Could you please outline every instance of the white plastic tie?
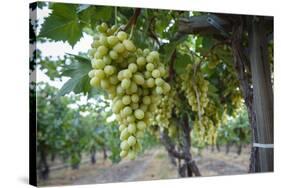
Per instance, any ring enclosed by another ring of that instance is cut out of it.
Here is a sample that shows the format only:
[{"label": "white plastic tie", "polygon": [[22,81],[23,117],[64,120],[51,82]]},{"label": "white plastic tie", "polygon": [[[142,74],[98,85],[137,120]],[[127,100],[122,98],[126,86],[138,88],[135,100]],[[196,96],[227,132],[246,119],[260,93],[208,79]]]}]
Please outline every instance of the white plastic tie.
[{"label": "white plastic tie", "polygon": [[274,145],[272,144],[265,144],[257,143],[253,143],[253,147],[264,148],[274,148]]}]

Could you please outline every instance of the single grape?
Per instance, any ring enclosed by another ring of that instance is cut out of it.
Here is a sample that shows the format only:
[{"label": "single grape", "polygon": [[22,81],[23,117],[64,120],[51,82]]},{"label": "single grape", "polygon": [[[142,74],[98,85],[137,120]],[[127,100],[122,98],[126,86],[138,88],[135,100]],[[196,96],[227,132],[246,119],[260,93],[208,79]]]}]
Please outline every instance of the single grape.
[{"label": "single grape", "polygon": [[136,48],[134,44],[133,45],[132,41],[128,40],[124,40],[123,43],[123,44],[128,51],[133,52],[137,49]]},{"label": "single grape", "polygon": [[160,76],[160,71],[157,69],[156,69],[152,71],[152,76],[155,78],[159,78]]},{"label": "single grape", "polygon": [[131,85],[131,81],[128,79],[123,79],[121,83],[121,87],[124,89],[128,89],[130,86]]},{"label": "single grape", "polygon": [[120,41],[125,41],[123,40],[127,39],[127,33],[123,32],[124,31],[119,31],[117,34],[117,36]]},{"label": "single grape", "polygon": [[127,105],[131,103],[131,97],[127,95],[125,95],[124,97],[123,95],[122,101],[124,105]]},{"label": "single grape", "polygon": [[142,130],[141,131],[145,129],[146,127],[146,125],[144,121],[138,121],[137,126],[138,130]]},{"label": "single grape", "polygon": [[130,136],[127,141],[128,145],[130,146],[134,146],[136,143],[136,138],[134,136]]},{"label": "single grape", "polygon": [[130,63],[128,67],[129,70],[133,73],[137,72],[138,67],[137,66],[135,63]]},{"label": "single grape", "polygon": [[138,110],[135,110],[134,114],[137,119],[143,119],[144,117],[144,112],[140,109],[136,109]]},{"label": "single grape", "polygon": [[115,67],[110,65],[108,65],[104,67],[104,70],[105,74],[109,76],[115,73]]},{"label": "single grape", "polygon": [[146,62],[145,58],[143,57],[138,57],[137,60],[137,64],[140,66],[144,66]]}]

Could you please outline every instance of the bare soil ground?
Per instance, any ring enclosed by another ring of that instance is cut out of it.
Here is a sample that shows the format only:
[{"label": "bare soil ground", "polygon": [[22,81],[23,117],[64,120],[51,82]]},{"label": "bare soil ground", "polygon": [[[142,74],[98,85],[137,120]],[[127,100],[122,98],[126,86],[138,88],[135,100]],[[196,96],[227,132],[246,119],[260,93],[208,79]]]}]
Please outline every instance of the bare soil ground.
[{"label": "bare soil ground", "polygon": [[[101,155],[97,155],[97,162],[94,166],[89,162],[82,164],[78,170],[73,170],[70,168],[64,168],[57,170],[51,171],[49,180],[45,181],[39,181],[39,186],[62,185],[68,185],[87,184],[102,183],[119,182],[138,181],[164,179],[178,178],[177,167],[171,164],[166,151],[162,148],[158,148],[146,152],[133,161],[127,160],[123,160],[117,164],[112,164],[109,160],[104,161]],[[203,176],[231,175],[236,174],[243,174],[247,173],[249,165],[249,148],[244,149],[241,155],[237,155],[233,149],[228,155],[224,151],[218,152],[216,151],[212,152],[209,148],[202,151],[201,156],[197,152],[193,152],[193,157],[197,164],[202,175]]]}]

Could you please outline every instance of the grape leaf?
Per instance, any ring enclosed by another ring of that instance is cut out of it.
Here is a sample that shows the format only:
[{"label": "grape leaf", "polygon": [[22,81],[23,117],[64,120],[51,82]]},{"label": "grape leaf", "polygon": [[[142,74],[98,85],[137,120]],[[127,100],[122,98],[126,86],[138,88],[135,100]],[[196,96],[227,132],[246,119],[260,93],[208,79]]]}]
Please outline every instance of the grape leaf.
[{"label": "grape leaf", "polygon": [[93,14],[95,20],[107,21],[111,19],[112,18],[113,8],[113,7],[100,6],[96,6],[96,8],[94,14],[94,16]]},{"label": "grape leaf", "polygon": [[177,53],[177,54],[174,65],[174,70],[175,70],[177,74],[181,74],[185,72],[185,68],[188,63],[192,63],[191,59],[189,55],[184,55]]},{"label": "grape leaf", "polygon": [[88,75],[89,71],[92,69],[91,64],[91,60],[86,57],[78,55],[69,54],[67,55],[71,55],[74,59],[74,60],[70,65],[66,65],[64,68],[64,72],[61,74],[64,76],[71,77],[63,86],[58,93],[58,96],[62,96],[71,92],[72,91],[77,94],[80,93],[88,94],[88,97],[94,97],[92,96],[103,94],[103,90],[102,92],[101,90],[96,88],[92,88],[90,85],[90,79]]},{"label": "grape leaf", "polygon": [[84,25],[79,22],[79,18],[76,12],[77,6],[72,4],[55,3],[52,7],[52,12],[50,16],[46,18],[45,22],[43,23],[42,28],[40,32],[39,37],[44,37],[57,41],[67,41],[72,47],[79,41],[82,36],[82,26]]}]

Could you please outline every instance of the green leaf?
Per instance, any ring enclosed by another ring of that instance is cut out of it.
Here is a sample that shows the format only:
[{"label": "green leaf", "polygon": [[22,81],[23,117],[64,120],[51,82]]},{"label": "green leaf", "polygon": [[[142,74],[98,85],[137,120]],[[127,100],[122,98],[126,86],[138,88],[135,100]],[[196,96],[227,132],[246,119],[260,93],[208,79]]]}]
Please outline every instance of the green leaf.
[{"label": "green leaf", "polygon": [[85,63],[91,65],[91,61],[88,57],[80,55],[78,55],[67,53],[69,55],[75,58],[78,62],[83,63]]},{"label": "green leaf", "polygon": [[103,94],[105,93],[101,90],[96,88],[92,88],[90,85],[90,79],[88,75],[89,72],[92,68],[90,59],[84,56],[69,54],[74,60],[70,65],[65,66],[65,71],[61,74],[64,76],[71,77],[63,86],[59,91],[57,96],[62,96],[69,93],[73,91],[73,92],[77,94],[80,93],[88,94],[88,98]]},{"label": "green leaf", "polygon": [[57,96],[61,96],[71,92],[72,91],[75,93],[84,93],[84,94],[88,93],[91,89],[90,84],[90,80],[88,76],[88,72],[92,69],[91,66],[90,60],[85,57],[77,55],[71,55],[74,57],[74,61],[69,65],[65,67],[65,71],[61,74],[68,77],[72,78],[66,82],[60,90]]},{"label": "green leaf", "polygon": [[187,64],[192,63],[191,59],[189,55],[184,55],[177,53],[176,58],[174,65],[174,70],[175,70],[177,74],[181,74],[185,72],[185,68]]},{"label": "green leaf", "polygon": [[107,21],[112,18],[113,8],[114,7],[100,6],[96,6],[96,8],[93,17],[94,15],[94,19],[103,21]]},{"label": "green leaf", "polygon": [[182,36],[178,38],[174,38],[168,43],[166,43],[160,46],[159,52],[164,55],[163,60],[164,58],[164,63],[168,63],[170,60],[175,49],[176,49],[177,45],[184,41],[186,37],[184,36]]},{"label": "green leaf", "polygon": [[95,24],[95,21],[93,21],[94,17],[94,12],[96,8],[94,6],[88,5],[80,5],[77,10],[77,13],[81,22],[86,26],[90,26],[91,24]]},{"label": "green leaf", "polygon": [[202,46],[201,47],[200,49],[199,47],[199,51],[203,54],[209,53],[208,52],[212,47],[215,43],[215,42],[212,38],[208,37],[203,37],[201,43]]},{"label": "green leaf", "polygon": [[134,30],[133,40],[134,44],[140,48],[144,49],[147,48],[151,48],[152,46],[152,42],[150,38],[147,38],[146,32],[145,34],[143,31],[136,30],[135,32]]},{"label": "green leaf", "polygon": [[69,4],[58,3],[54,3],[52,7],[52,12],[50,16],[46,18],[45,22],[43,23],[42,28],[40,32],[39,37],[44,37],[57,41],[67,41],[72,47],[79,41],[82,36],[82,27],[83,25],[79,22],[79,18],[76,12],[77,8],[77,5]]}]

